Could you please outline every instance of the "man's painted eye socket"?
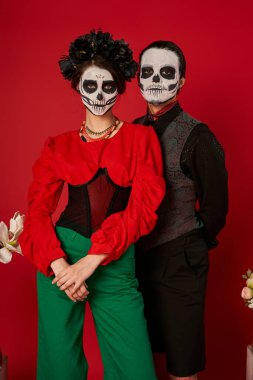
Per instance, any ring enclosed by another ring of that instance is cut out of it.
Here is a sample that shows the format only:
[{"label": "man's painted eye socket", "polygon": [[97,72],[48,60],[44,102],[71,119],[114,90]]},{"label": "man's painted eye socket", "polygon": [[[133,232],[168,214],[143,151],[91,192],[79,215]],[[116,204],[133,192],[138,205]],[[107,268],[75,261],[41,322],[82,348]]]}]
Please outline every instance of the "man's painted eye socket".
[{"label": "man's painted eye socket", "polygon": [[94,89],[97,87],[93,84],[89,84],[86,86],[90,89]]},{"label": "man's painted eye socket", "polygon": [[154,72],[153,68],[151,67],[143,67],[141,70],[141,78],[145,78],[143,79],[150,77]]},{"label": "man's painted eye socket", "polygon": [[175,74],[176,72],[175,68],[174,68],[170,66],[165,66],[161,68],[160,71],[161,76],[165,78],[166,79],[173,79],[175,78]]},{"label": "man's painted eye socket", "polygon": [[148,74],[152,74],[153,73],[153,69],[151,68],[144,68],[143,71],[143,73]]}]

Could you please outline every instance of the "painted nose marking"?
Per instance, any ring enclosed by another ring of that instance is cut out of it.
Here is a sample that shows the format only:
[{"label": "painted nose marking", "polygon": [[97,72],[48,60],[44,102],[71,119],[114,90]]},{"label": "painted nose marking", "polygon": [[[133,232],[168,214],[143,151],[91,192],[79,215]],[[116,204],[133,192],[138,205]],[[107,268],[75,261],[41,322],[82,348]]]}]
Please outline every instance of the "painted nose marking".
[{"label": "painted nose marking", "polygon": [[103,101],[103,97],[102,93],[98,93],[97,98],[97,100],[101,101],[102,99]]},{"label": "painted nose marking", "polygon": [[156,83],[160,82],[160,78],[158,74],[154,76],[152,80],[154,80],[152,81]]}]

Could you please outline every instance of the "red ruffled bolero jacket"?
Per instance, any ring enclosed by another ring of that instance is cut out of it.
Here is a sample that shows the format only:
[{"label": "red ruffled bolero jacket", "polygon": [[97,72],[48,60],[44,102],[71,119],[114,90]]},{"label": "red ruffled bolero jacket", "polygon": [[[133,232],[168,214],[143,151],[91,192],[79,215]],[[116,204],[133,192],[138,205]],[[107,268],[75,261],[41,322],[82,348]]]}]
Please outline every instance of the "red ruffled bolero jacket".
[{"label": "red ruffled bolero jacket", "polygon": [[162,176],[162,159],[159,141],[153,128],[125,122],[117,133],[110,139],[91,142],[83,142],[77,130],[69,132],[47,139],[41,155],[33,167],[34,180],[29,188],[28,199],[29,206],[23,232],[19,239],[23,254],[36,265],[39,271],[48,276],[52,274],[50,265],[52,261],[66,256],[56,235],[54,226],[51,217],[56,208],[65,182],[72,185],[80,185],[89,181],[97,172],[99,168],[106,168],[109,175],[115,184],[125,187],[132,186],[131,192],[127,207],[124,211],[115,213],[106,218],[99,229],[92,234],[91,239],[92,243],[88,254],[108,254],[107,258],[102,265],[106,265],[113,260],[117,260],[127,249],[130,245],[138,240],[141,236],[149,233],[154,228],[157,218],[156,211],[165,195],[165,182]]}]

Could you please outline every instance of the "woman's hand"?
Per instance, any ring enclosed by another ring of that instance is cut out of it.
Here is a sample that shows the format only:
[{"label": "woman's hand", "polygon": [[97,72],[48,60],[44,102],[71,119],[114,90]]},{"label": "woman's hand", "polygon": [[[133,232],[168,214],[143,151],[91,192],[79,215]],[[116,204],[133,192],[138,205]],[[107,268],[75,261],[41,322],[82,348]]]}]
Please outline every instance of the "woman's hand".
[{"label": "woman's hand", "polygon": [[51,262],[51,265],[50,265],[55,275],[55,276],[63,270],[66,269],[69,265],[65,259],[66,258],[61,257],[61,258],[55,260]]},{"label": "woman's hand", "polygon": [[57,274],[55,278],[52,282],[52,285],[56,283],[60,290],[69,291],[71,296],[73,297],[79,288],[84,286],[88,295],[87,286],[84,281],[91,276],[95,270],[107,256],[105,253],[100,255],[88,255],[72,265],[70,265]]},{"label": "woman's hand", "polygon": [[[66,289],[65,292],[68,297],[74,302],[79,301],[83,301],[87,296],[89,292],[87,290],[85,286],[87,284],[82,284],[76,291],[72,296],[72,292],[71,294],[70,289]],[[56,276],[69,267],[71,267],[70,266],[64,258],[60,258],[55,260],[51,263],[51,267],[55,275]],[[75,285],[72,285],[72,289],[73,287]]]},{"label": "woman's hand", "polygon": [[80,302],[84,301],[87,297],[89,293],[87,289],[87,285],[85,283],[81,285],[80,288],[75,291],[73,295],[72,294],[70,290],[74,287],[74,284],[71,285],[70,288],[66,289],[65,292],[68,296],[73,302],[80,301]]}]

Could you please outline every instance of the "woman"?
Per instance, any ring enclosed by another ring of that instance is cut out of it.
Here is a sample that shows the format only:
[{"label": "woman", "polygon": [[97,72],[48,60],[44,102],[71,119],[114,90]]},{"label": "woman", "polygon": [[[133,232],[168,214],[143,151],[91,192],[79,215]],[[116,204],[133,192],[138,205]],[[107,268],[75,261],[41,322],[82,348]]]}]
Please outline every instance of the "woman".
[{"label": "woman", "polygon": [[[150,232],[154,227],[157,217],[155,212],[163,197],[165,189],[162,174],[162,162],[160,148],[157,138],[151,127],[136,126],[122,121],[113,114],[112,109],[119,94],[124,93],[126,80],[130,81],[136,73],[137,65],[132,58],[132,52],[123,40],[113,40],[109,33],[91,31],[71,43],[68,56],[63,56],[59,62],[62,74],[80,94],[86,109],[86,119],[83,123],[80,131],[74,130],[47,140],[41,155],[33,167],[34,179],[29,191],[29,208],[24,229],[20,242],[23,252],[39,269],[37,278],[39,311],[39,344],[37,374],[37,380],[79,380],[87,378],[87,364],[83,351],[82,343],[84,300],[88,297],[94,319],[104,367],[104,379],[153,380],[155,376],[143,312],[143,301],[137,289],[134,264],[134,243],[141,236]],[[69,200],[55,227],[50,217],[56,208],[64,182],[68,182]]]}]

